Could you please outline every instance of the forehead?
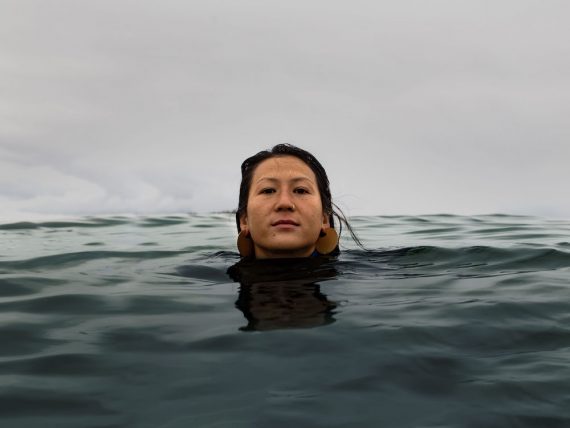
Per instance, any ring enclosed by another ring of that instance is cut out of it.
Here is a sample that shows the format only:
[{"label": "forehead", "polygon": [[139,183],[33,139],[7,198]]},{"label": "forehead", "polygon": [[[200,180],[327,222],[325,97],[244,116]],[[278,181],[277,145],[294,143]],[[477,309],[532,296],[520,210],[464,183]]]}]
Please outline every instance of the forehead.
[{"label": "forehead", "polygon": [[315,175],[309,166],[300,159],[294,156],[276,156],[262,161],[256,168],[253,177],[254,182],[266,177],[281,178],[296,178],[302,176],[307,178],[316,183]]}]

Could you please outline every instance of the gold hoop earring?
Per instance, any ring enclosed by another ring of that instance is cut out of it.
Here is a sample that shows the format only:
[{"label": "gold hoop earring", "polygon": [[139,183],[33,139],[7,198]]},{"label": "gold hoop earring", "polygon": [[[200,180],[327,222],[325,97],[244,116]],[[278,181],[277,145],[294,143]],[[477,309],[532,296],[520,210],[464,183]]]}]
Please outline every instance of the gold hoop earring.
[{"label": "gold hoop earring", "polygon": [[241,230],[237,238],[237,246],[241,257],[251,257],[254,253],[254,245],[250,235],[249,231],[245,230]]},{"label": "gold hoop earring", "polygon": [[335,229],[331,227],[331,228],[321,230],[320,238],[317,240],[316,247],[317,252],[321,254],[328,254],[332,252],[338,245],[339,238],[337,233]]}]

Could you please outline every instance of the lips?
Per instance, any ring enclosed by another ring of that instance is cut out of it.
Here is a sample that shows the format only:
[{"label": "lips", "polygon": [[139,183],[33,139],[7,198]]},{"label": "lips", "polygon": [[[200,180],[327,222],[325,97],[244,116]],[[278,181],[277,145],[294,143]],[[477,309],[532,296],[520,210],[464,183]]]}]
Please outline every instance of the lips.
[{"label": "lips", "polygon": [[299,223],[295,222],[294,220],[288,219],[280,219],[282,220],[278,220],[272,223],[272,226],[282,226],[280,225],[287,226],[285,225],[292,226],[299,226]]}]

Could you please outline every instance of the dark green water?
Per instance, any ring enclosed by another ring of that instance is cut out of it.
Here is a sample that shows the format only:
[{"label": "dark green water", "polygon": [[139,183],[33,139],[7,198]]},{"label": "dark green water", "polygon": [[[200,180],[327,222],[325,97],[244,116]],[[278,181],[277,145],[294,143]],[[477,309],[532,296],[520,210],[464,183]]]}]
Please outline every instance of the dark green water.
[{"label": "dark green water", "polygon": [[9,427],[417,427],[570,427],[570,221],[551,221],[530,217],[494,216],[356,217],[353,224],[371,251],[357,250],[348,240],[338,260],[233,267],[234,280],[225,272],[239,260],[234,248],[235,230],[231,215],[83,218],[74,221],[0,224],[0,427]]}]

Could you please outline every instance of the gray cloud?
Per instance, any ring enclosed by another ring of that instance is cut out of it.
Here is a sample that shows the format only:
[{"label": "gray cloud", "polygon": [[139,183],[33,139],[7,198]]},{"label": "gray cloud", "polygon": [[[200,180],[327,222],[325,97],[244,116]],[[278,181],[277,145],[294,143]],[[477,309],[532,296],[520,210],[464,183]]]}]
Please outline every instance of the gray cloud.
[{"label": "gray cloud", "polygon": [[232,209],[236,206],[240,163],[246,156],[285,140],[313,151],[328,169],[335,197],[352,214],[451,212],[458,213],[510,212],[569,217],[570,203],[563,195],[570,176],[566,164],[570,158],[567,118],[570,111],[570,33],[566,21],[570,7],[566,1],[393,1],[173,1],[157,2],[124,0],[111,2],[39,1],[7,1],[0,8],[0,214],[13,216],[36,213],[170,212]]}]

